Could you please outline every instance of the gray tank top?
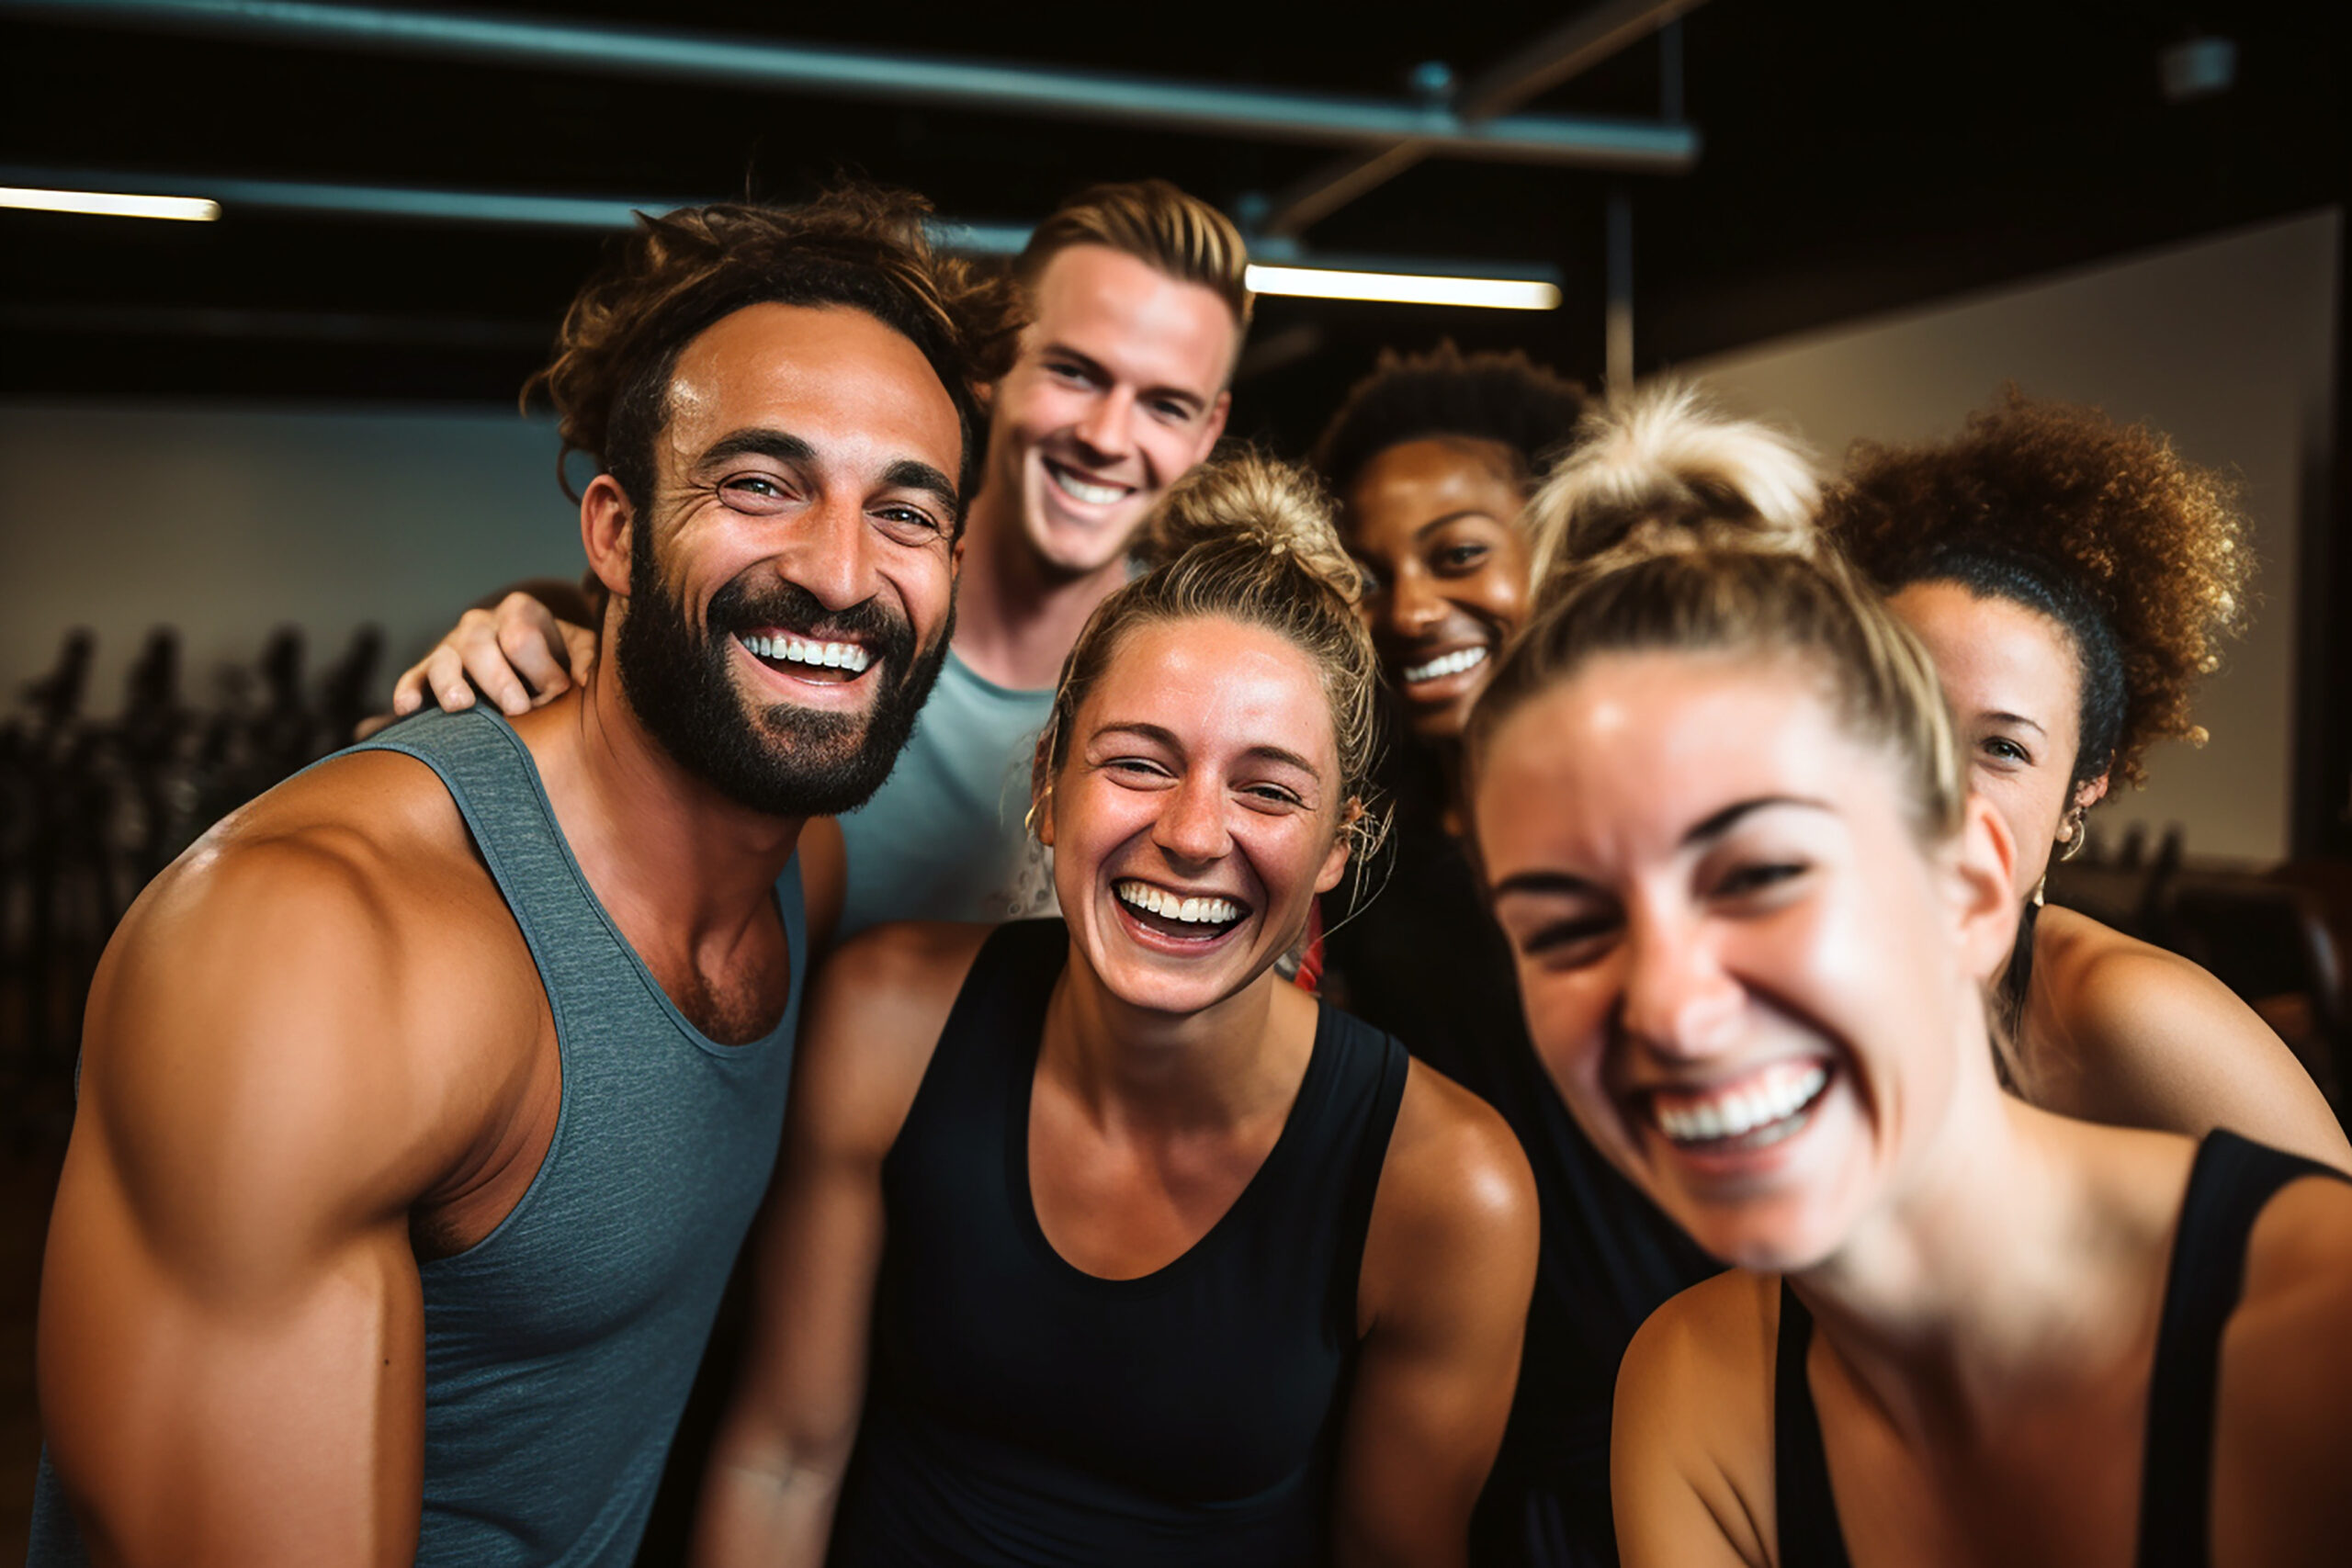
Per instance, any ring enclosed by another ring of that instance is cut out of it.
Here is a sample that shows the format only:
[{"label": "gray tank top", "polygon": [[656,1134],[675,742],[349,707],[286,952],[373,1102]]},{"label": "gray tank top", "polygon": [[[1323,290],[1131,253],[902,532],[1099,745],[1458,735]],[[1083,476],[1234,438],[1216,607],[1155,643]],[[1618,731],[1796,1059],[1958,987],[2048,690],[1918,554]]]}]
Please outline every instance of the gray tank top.
[{"label": "gray tank top", "polygon": [[[792,973],[789,998],[777,1026],[763,1039],[733,1047],[711,1042],[680,1013],[613,923],[568,849],[528,752],[503,720],[479,710],[423,716],[353,750],[397,750],[428,763],[446,783],[526,939],[552,1008],[562,1066],[561,1109],[552,1142],[537,1177],[503,1224],[466,1253],[421,1263],[426,1338],[424,1472],[420,1565],[626,1565],[632,1562],[722,1290],[775,1160],[808,953],[797,859],[776,885]],[[83,1561],[46,1462],[36,1495],[31,1568]]]}]

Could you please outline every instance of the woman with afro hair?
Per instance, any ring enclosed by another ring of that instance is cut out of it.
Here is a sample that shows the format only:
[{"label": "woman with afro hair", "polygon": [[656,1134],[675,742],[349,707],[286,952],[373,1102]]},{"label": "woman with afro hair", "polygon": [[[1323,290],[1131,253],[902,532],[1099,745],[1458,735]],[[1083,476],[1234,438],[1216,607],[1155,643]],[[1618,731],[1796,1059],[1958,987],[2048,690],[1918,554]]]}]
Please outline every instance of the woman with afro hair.
[{"label": "woman with afro hair", "polygon": [[1826,525],[1934,655],[1969,756],[1972,787],[1996,807],[2016,842],[2014,889],[2023,910],[2016,947],[1999,983],[2003,1075],[2028,1101],[2082,1120],[2200,1134],[2218,1126],[2349,1169],[2352,1149],[2322,1095],[2289,1050],[2250,1009],[2204,969],[2065,908],[2041,906],[2047,866],[2081,847],[2085,815],[2117,782],[2144,783],[2146,750],[2158,740],[2207,739],[2189,716],[2190,691],[2243,618],[2251,557],[2230,485],[2181,459],[2165,436],[2080,409],[2010,395],[1973,417],[1957,440],[1913,446],[1859,445],[1824,516]]}]

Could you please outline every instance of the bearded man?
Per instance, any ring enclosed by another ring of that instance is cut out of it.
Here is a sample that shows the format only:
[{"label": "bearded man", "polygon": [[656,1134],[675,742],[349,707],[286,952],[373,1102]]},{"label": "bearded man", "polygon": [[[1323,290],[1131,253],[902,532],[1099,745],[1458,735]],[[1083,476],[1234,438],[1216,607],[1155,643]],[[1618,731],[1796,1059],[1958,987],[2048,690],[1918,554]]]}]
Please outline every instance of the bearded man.
[{"label": "bearded man", "polygon": [[567,442],[601,468],[581,498],[581,531],[615,657],[560,700],[510,723],[485,709],[419,718],[286,783],[219,827],[157,880],[126,919],[102,963],[90,1002],[77,1112],[43,1273],[38,1376],[50,1451],[36,1510],[33,1563],[629,1563],[723,1284],[772,1169],[810,944],[834,919],[842,893],[839,833],[806,821],[860,804],[885,777],[944,657],[964,516],[985,429],[972,389],[1002,374],[1012,344],[1012,292],[931,253],[914,200],[861,189],[793,210],[718,206],[650,220],[574,302],[546,382]]}]

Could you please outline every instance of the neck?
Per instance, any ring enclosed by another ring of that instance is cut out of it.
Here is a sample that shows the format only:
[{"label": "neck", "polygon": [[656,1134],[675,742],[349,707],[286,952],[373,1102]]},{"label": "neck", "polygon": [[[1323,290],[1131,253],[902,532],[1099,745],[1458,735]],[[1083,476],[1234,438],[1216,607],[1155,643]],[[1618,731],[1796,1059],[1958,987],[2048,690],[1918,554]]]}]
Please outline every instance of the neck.
[{"label": "neck", "polygon": [[1055,573],[1038,558],[1023,536],[1016,511],[1018,496],[1006,486],[985,486],[974,501],[967,517],[966,552],[958,590],[957,618],[953,645],[956,656],[976,673],[996,684],[1019,691],[1051,687],[1088,617],[1128,577],[1124,555],[1088,575],[1072,577]]},{"label": "neck", "polygon": [[[1791,1280],[1850,1376],[1903,1427],[1978,1425],[1987,1412],[2098,1372],[2132,1350],[2150,1298],[2144,1217],[2122,1213],[2097,1178],[2098,1154],[2084,1146],[2119,1135],[2068,1122],[2000,1092],[1989,1069],[1970,1062],[1954,1091],[1958,1103],[1903,1193],[1826,1260]],[[1984,1062],[1989,1045],[1979,1024],[1966,1045]]]},{"label": "neck", "polygon": [[1197,1013],[1172,1015],[1133,1007],[1109,993],[1074,945],[1049,1004],[1040,1050],[1040,1068],[1065,1079],[1103,1119],[1182,1129],[1233,1125],[1276,1104],[1286,1107],[1296,1088],[1296,1072],[1278,1044],[1316,1004],[1269,969],[1236,994]]},{"label": "neck", "polygon": [[598,662],[584,686],[514,722],[537,765],[567,841],[597,896],[627,924],[638,926],[624,911],[642,914],[646,930],[689,937],[761,919],[773,901],[773,886],[795,850],[805,818],[780,818],[745,808],[680,766],[643,727],[624,697],[610,659]]}]

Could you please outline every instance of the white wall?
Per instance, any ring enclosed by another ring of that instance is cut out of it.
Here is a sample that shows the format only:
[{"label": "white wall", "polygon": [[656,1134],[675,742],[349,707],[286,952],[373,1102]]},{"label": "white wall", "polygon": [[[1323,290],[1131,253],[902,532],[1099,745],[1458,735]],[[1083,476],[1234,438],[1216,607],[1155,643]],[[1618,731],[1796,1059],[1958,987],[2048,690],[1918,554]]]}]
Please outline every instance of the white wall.
[{"label": "white wall", "polygon": [[2260,563],[2254,626],[2200,692],[2194,713],[2213,737],[2203,750],[2166,743],[2151,753],[2149,787],[2120,793],[2098,815],[2104,831],[2116,834],[2130,821],[2184,824],[2191,855],[2267,862],[2287,853],[2290,812],[2296,556],[2301,517],[2326,499],[2308,492],[2312,444],[2328,442],[2342,212],[2332,209],[1943,304],[1788,338],[1680,367],[1708,378],[1735,407],[1791,421],[1834,459],[1854,437],[1905,440],[1945,434],[2011,380],[2031,394],[2098,405],[2114,417],[2167,431],[2186,457],[2239,477]]},{"label": "white wall", "polygon": [[252,663],[274,626],[291,622],[307,630],[311,674],[340,654],[356,626],[373,620],[388,632],[388,676],[425,648],[467,604],[502,584],[529,576],[577,577],[582,566],[574,510],[556,486],[553,425],[492,411],[275,408],[97,401],[54,405],[0,403],[0,708],[12,702],[21,683],[49,670],[66,630],[86,625],[99,636],[90,707],[107,713],[118,706],[123,671],[153,625],[170,623],[183,631],[183,686],[196,703],[209,703],[211,670],[222,662]]}]

